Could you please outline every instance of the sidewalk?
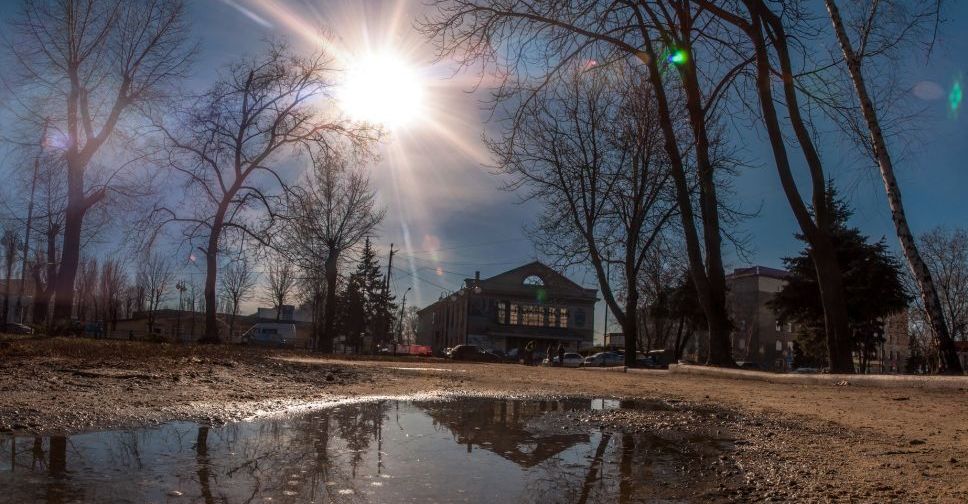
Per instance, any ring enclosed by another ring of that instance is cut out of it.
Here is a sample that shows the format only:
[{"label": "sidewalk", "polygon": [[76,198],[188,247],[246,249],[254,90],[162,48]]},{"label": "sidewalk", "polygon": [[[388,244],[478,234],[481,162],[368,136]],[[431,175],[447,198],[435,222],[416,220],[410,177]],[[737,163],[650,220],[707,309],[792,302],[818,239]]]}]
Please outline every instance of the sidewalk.
[{"label": "sidewalk", "polygon": [[[820,374],[785,374],[681,364],[671,364],[669,368],[669,373],[747,380],[753,380],[774,383],[810,385],[846,385],[868,387],[895,388],[919,388],[933,390],[945,390],[968,391],[968,376],[904,375]],[[640,370],[630,369],[630,372],[649,372],[652,370]]]}]

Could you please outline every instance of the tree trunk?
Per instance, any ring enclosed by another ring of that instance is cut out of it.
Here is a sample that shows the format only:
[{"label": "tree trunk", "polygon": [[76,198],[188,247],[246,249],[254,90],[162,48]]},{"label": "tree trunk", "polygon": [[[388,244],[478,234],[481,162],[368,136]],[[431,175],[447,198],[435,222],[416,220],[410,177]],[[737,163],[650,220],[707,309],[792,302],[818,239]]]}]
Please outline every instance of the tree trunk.
[{"label": "tree trunk", "polygon": [[834,0],[824,0],[826,5],[854,87],[859,99],[863,115],[867,124],[874,155],[879,167],[897,235],[904,255],[918,288],[919,294],[924,305],[928,321],[937,341],[943,373],[961,374],[963,370],[947,325],[938,293],[931,274],[917,247],[915,239],[908,224],[899,187],[895,175],[892,160],[874,107],[868,93],[861,68],[861,61],[853,48],[844,28],[838,8]]},{"label": "tree trunk", "polygon": [[637,310],[638,298],[638,294],[634,288],[630,288],[626,298],[625,313],[622,319],[622,325],[625,343],[625,366],[630,367],[634,367],[636,363],[638,336]]},{"label": "tree trunk", "polygon": [[[709,303],[708,314],[710,343],[707,364],[721,366],[734,366],[734,362],[731,353],[730,333],[732,328],[726,306],[726,288],[724,267],[721,252],[721,234],[719,214],[719,205],[714,171],[709,154],[709,143],[705,118],[704,104],[698,82],[695,57],[690,44],[686,49],[690,55],[682,68],[683,84],[687,96],[686,104],[696,143],[697,173],[699,180],[699,199],[703,229],[706,274]],[[683,33],[688,33],[691,28],[691,22],[683,15]]]},{"label": "tree trunk", "polygon": [[[816,151],[800,117],[795,91],[789,78],[783,78],[784,92],[791,121],[809,166],[813,191],[814,212],[818,222],[812,220],[794,179],[774,102],[767,45],[763,36],[761,16],[767,16],[768,10],[760,0],[746,2],[753,18],[749,34],[755,48],[757,73],[756,84],[762,114],[769,138],[782,188],[799,226],[811,249],[810,255],[815,267],[824,312],[828,354],[831,371],[842,373],[853,373],[853,362],[849,344],[850,334],[842,276],[830,234],[830,223],[827,215],[826,180]],[[776,48],[784,75],[792,75],[782,27],[773,23],[777,39]]]},{"label": "tree trunk", "polygon": [[72,319],[74,299],[74,288],[79,260],[82,224],[84,211],[81,202],[69,197],[68,207],[66,211],[64,233],[60,265],[54,283],[54,310],[53,317],[56,325],[64,325]]},{"label": "tree trunk", "polygon": [[[13,266],[13,262],[8,256],[7,260],[6,277],[3,306],[2,321],[5,325],[8,321],[9,302],[10,294],[10,285]],[[25,279],[21,279],[22,283]]]},{"label": "tree trunk", "polygon": [[338,269],[338,254],[331,250],[325,262],[325,271],[327,287],[323,328],[322,336],[317,345],[317,351],[324,353],[332,353],[333,349],[336,305],[336,296]]},{"label": "tree trunk", "polygon": [[206,273],[204,290],[205,304],[205,333],[202,342],[216,344],[220,343],[220,339],[216,316],[217,312],[216,285],[218,265],[218,246],[222,223],[220,211],[212,225],[206,252]]},{"label": "tree trunk", "polygon": [[824,318],[828,355],[828,362],[832,373],[854,373],[853,357],[850,341],[850,328],[846,305],[845,290],[843,285],[842,276],[834,248],[832,243],[822,237],[812,247],[810,255],[817,274],[817,282],[824,311]]},{"label": "tree trunk", "polygon": [[[677,138],[655,53],[648,38],[645,38],[648,54],[640,54],[640,59],[648,66],[651,85],[656,97],[659,124],[663,132],[665,150],[670,160],[671,173],[676,187],[676,199],[685,239],[690,273],[696,288],[698,301],[708,321],[709,353],[707,363],[711,365],[724,366],[736,366],[730,354],[729,330],[728,317],[725,306],[725,292],[713,292],[719,284],[711,281],[707,275],[702,255],[702,250],[695,225],[695,216],[692,206],[692,194],[689,183],[686,178],[682,157],[677,144]],[[704,227],[704,231],[709,232],[712,227]],[[703,215],[703,219],[716,217]],[[718,222],[714,228],[718,229]]]}]

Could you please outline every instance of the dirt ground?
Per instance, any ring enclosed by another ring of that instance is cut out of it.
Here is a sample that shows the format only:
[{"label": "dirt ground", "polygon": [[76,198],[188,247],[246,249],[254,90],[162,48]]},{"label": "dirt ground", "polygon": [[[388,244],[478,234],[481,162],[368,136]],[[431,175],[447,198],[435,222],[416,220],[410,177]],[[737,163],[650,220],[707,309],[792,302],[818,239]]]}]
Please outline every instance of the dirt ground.
[{"label": "dirt ground", "polygon": [[440,360],[319,358],[301,353],[229,347],[199,347],[67,339],[0,340],[0,433],[39,434],[141,426],[173,419],[219,423],[367,396],[458,395],[533,396],[568,395],[664,401],[670,411],[650,414],[621,410],[590,413],[575,421],[596,422],[604,428],[723,431],[736,441],[730,457],[712,461],[701,470],[717,472],[723,483],[710,500],[743,501],[968,502],[968,390],[937,392],[914,389],[774,384],[762,382],[679,375],[658,371],[644,373],[531,367],[509,364],[456,363]]}]

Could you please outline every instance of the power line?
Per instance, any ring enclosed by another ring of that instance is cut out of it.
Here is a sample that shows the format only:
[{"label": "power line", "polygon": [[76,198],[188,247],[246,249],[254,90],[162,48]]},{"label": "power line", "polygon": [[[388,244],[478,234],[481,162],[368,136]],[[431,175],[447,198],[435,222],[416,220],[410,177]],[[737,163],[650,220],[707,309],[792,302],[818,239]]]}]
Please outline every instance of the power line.
[{"label": "power line", "polygon": [[447,287],[442,286],[432,281],[426,279],[412,272],[405,269],[394,266],[393,268],[399,272],[413,277],[428,284],[443,290],[447,291],[452,290]]},{"label": "power line", "polygon": [[529,240],[529,238],[521,237],[494,241],[484,242],[473,244],[450,247],[405,252],[401,251],[402,256],[403,255],[411,256],[415,254],[423,254],[435,252],[472,248],[511,242]]}]

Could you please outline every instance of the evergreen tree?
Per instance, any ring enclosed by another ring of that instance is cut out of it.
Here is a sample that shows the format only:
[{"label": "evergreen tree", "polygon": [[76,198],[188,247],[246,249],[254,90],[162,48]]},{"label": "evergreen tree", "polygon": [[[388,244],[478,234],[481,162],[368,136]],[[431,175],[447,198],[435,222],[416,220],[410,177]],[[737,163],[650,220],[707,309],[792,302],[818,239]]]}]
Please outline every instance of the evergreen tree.
[{"label": "evergreen tree", "polygon": [[362,276],[355,272],[348,277],[343,290],[337,301],[336,325],[339,334],[343,335],[345,345],[352,347],[359,353],[366,328],[366,301],[364,285]]},{"label": "evergreen tree", "polygon": [[[890,252],[883,238],[875,243],[869,243],[869,239],[856,228],[847,227],[851,212],[844,202],[837,199],[831,187],[827,201],[830,213],[834,218],[834,243],[840,268],[843,273],[848,315],[851,329],[851,345],[859,357],[862,369],[866,369],[867,362],[883,339],[883,324],[885,318],[906,308],[910,299],[903,286],[901,264]],[[784,264],[791,274],[786,284],[770,304],[781,321],[797,323],[800,327],[797,337],[799,353],[795,360],[804,365],[821,365],[828,361],[824,344],[824,314],[814,264],[810,256],[811,250],[809,246],[797,257],[784,258]]]},{"label": "evergreen tree", "polygon": [[364,344],[369,343],[373,347],[388,342],[391,337],[396,309],[395,298],[389,292],[386,277],[381,271],[376,254],[368,237],[364,243],[356,271],[348,278],[338,314],[340,331],[346,338],[347,344],[353,346],[358,352],[362,350]]}]

